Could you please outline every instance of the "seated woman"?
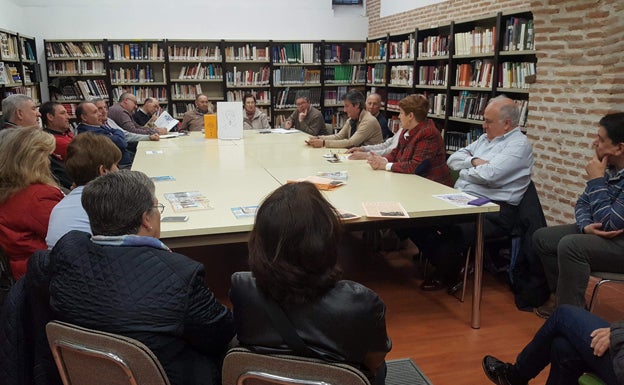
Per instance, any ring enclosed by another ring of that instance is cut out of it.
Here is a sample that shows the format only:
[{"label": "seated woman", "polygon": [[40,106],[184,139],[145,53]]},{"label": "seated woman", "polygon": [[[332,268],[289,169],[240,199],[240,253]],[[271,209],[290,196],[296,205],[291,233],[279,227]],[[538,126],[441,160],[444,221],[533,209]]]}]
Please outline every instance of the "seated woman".
[{"label": "seated woman", "polygon": [[561,304],[538,331],[532,340],[517,357],[515,364],[505,363],[491,356],[485,356],[483,360],[483,369],[490,380],[497,385],[525,385],[550,364],[550,372],[546,385],[559,385],[576,384],[580,376],[586,372],[594,373],[608,385],[624,384],[624,322],[609,323],[595,315],[581,308]]},{"label": "seated woman", "polygon": [[[385,356],[391,348],[385,325],[385,305],[373,291],[355,282],[340,279],[341,272],[337,266],[338,243],[342,231],[336,211],[311,183],[301,182],[282,186],[269,195],[258,209],[255,224],[249,239],[249,263],[251,271],[234,273],[232,279],[231,298],[238,337],[241,344],[259,353],[275,353],[307,356],[351,365],[363,371],[373,384],[383,384],[385,380]],[[268,305],[283,311],[306,348],[302,349],[284,343],[282,337],[283,330],[273,323]]]},{"label": "seated woman", "polygon": [[234,326],[231,311],[216,300],[213,294],[204,284],[204,265],[169,250],[159,239],[162,204],[155,198],[155,185],[144,173],[133,171],[108,173],[87,183],[83,190],[81,200],[90,222],[93,237],[84,232],[72,231],[62,237],[51,251],[33,255],[26,278],[36,280],[32,287],[50,292],[49,303],[56,319],[89,328],[122,335],[139,340],[152,350],[162,365],[172,385],[220,384],[221,363],[228,344],[234,335]]},{"label": "seated woman", "polygon": [[252,94],[249,93],[244,95],[243,100],[244,113],[243,122],[243,129],[266,129],[270,128],[270,126],[266,114],[256,107],[256,97]]},{"label": "seated woman", "polygon": [[429,100],[421,94],[414,94],[406,97],[399,101],[399,118],[401,122],[402,131],[400,135],[398,145],[388,154],[383,157],[371,152],[368,157],[368,162],[373,169],[390,171],[409,174],[417,174],[429,179],[452,187],[450,172],[446,162],[446,155],[444,141],[432,120],[426,117],[429,110]]},{"label": "seated woman", "polygon": [[52,175],[49,158],[56,146],[54,137],[37,127],[26,128],[11,128],[3,130],[0,136],[0,246],[8,257],[11,270],[15,279],[19,279],[26,271],[28,259],[36,250],[46,249],[46,238],[50,214],[54,206],[64,197]]}]

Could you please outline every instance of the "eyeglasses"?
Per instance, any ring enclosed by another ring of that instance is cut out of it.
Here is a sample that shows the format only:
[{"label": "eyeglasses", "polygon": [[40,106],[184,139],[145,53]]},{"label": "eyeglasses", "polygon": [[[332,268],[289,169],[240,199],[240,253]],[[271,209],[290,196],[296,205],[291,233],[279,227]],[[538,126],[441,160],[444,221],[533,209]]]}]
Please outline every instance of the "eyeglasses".
[{"label": "eyeglasses", "polygon": [[157,203],[159,204],[153,206],[153,208],[157,208],[158,210],[161,214],[163,213],[165,208],[164,204],[160,203]]}]

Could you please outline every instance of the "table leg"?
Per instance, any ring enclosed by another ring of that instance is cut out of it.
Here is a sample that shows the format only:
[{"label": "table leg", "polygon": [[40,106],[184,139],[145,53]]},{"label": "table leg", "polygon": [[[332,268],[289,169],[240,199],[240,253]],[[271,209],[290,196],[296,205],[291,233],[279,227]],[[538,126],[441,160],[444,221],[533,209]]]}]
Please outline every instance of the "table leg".
[{"label": "table leg", "polygon": [[474,284],[472,300],[471,327],[475,329],[480,329],[480,314],[481,294],[482,286],[483,264],[483,244],[484,246],[483,234],[484,214],[477,214],[477,222],[476,220],[477,229],[475,243],[475,254],[474,277]]}]

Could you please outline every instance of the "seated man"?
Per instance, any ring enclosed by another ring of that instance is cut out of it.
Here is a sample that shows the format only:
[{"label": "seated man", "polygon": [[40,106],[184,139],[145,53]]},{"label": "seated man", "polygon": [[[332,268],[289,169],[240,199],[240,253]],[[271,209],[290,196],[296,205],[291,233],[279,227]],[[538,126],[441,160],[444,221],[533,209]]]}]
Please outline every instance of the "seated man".
[{"label": "seated man", "polygon": [[490,380],[497,385],[526,385],[550,364],[550,371],[547,384],[577,384],[580,376],[586,372],[594,373],[608,385],[624,385],[624,322],[616,322],[610,325],[604,320],[580,308],[564,305],[557,309],[538,331],[531,342],[519,353],[515,364],[505,363],[492,356],[485,356],[483,360],[483,369]]},{"label": "seated man", "polygon": [[403,130],[397,146],[388,154],[384,157],[371,152],[368,157],[368,162],[373,169],[390,171],[409,174],[416,173],[431,180],[450,186],[452,185],[449,169],[446,163],[446,156],[444,140],[432,121],[426,117],[430,105],[428,99],[419,94],[408,96],[399,101],[400,112],[399,117]]},{"label": "seated man", "polygon": [[4,120],[1,128],[0,129],[14,127],[18,127],[39,126],[39,118],[40,116],[39,109],[31,97],[20,94],[13,94],[2,100],[2,115]]},{"label": "seated man", "polygon": [[209,113],[213,113],[212,109],[212,105],[208,98],[205,94],[201,94],[196,97],[195,102],[195,110],[190,110],[185,113],[181,124],[180,131],[200,131],[204,129],[204,115]]},{"label": "seated man", "polygon": [[[450,168],[460,172],[454,187],[471,195],[487,198],[500,206],[500,211],[486,214],[484,222],[483,233],[485,238],[504,236],[510,233],[516,221],[518,207],[530,183],[533,164],[532,146],[518,126],[519,111],[513,100],[502,95],[490,100],[485,109],[483,126],[485,133],[476,141],[452,154],[447,161]],[[435,290],[455,282],[464,258],[467,247],[473,243],[475,235],[474,222],[438,230],[432,238],[424,239],[422,234],[417,234],[413,240],[425,253],[437,269],[435,276],[425,281],[421,287],[425,290]]]},{"label": "seated man", "polygon": [[88,215],[93,236],[79,231],[71,231],[60,239],[52,250],[37,253],[32,258],[28,277],[35,291],[49,293],[48,303],[55,319],[84,327],[134,338],[146,345],[155,355],[163,367],[171,385],[220,384],[221,364],[228,344],[234,335],[234,323],[230,310],[216,300],[214,294],[205,286],[203,265],[171,250],[159,240],[162,205],[156,200],[154,183],[144,174],[134,171],[108,173],[88,183],[82,193],[81,203]]},{"label": "seated man", "polygon": [[591,270],[624,273],[624,181],[624,113],[614,113],[604,116],[599,122],[600,126],[594,144],[595,154],[586,167],[588,179],[585,189],[577,201],[575,208],[576,223],[539,229],[534,234],[533,238],[535,250],[542,262],[552,297],[536,311],[539,316],[548,317],[557,304],[568,304],[581,307],[585,306],[585,293]]},{"label": "seated man", "polygon": [[69,123],[70,119],[66,109],[59,103],[51,101],[43,104],[39,109],[44,130],[54,136],[56,143],[56,147],[50,158],[50,162],[52,172],[63,189],[70,189],[73,183],[72,179],[66,171],[64,164],[66,157],[67,148],[73,139],[74,135],[70,128]]},{"label": "seated man", "polygon": [[380,111],[382,100],[380,95],[376,93],[371,93],[366,100],[366,108],[378,121],[380,125],[382,132],[382,136],[384,140],[385,140],[393,136],[395,134],[388,128],[388,122],[386,118]]},{"label": "seated man", "polygon": [[317,148],[323,147],[338,148],[349,148],[359,146],[375,144],[379,144],[383,141],[379,122],[369,112],[365,110],[364,96],[358,91],[351,91],[343,96],[344,104],[344,110],[347,114],[349,118],[345,123],[341,130],[336,134],[310,137],[307,143],[311,146]]},{"label": "seated man", "polygon": [[134,121],[140,126],[146,127],[150,121],[158,111],[160,108],[158,101],[154,98],[149,97],[144,100],[144,104],[136,110],[133,116]]},{"label": "seated man", "polygon": [[293,128],[314,136],[323,135],[327,134],[324,119],[320,111],[310,105],[310,100],[305,96],[299,96],[296,100],[296,105],[297,109],[287,118],[284,124],[284,128],[289,129]]},{"label": "seated man", "polygon": [[91,230],[88,217],[81,203],[81,198],[84,187],[88,182],[101,175],[118,170],[117,165],[121,158],[121,152],[114,143],[103,135],[98,135],[90,131],[77,136],[67,148],[67,156],[65,167],[68,173],[74,181],[75,187],[51,211],[46,240],[47,247],[51,249],[62,236],[72,230],[78,230],[91,234]]},{"label": "seated man", "polygon": [[81,102],[76,109],[76,116],[80,123],[77,128],[79,134],[86,132],[92,132],[99,135],[103,135],[107,137],[118,147],[122,154],[121,160],[119,162],[119,168],[130,168],[132,164],[133,158],[132,154],[127,150],[127,142],[124,134],[122,130],[106,127],[101,125],[101,116],[95,104],[88,102]]},{"label": "seated man", "polygon": [[127,131],[139,134],[144,134],[148,135],[155,134],[167,134],[167,128],[155,128],[143,127],[135,122],[132,117],[137,106],[137,99],[135,95],[126,91],[119,97],[119,102],[110,107],[109,112],[109,117],[120,127],[124,130]]}]

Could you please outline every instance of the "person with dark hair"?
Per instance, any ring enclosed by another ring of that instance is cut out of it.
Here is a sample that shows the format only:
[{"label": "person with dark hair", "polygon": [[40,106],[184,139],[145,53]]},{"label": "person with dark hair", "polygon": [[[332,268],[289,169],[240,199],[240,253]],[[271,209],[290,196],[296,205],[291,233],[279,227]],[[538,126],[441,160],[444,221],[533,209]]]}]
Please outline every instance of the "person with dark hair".
[{"label": "person with dark hair", "polygon": [[53,208],[50,217],[46,239],[47,247],[51,249],[62,236],[72,230],[78,230],[91,234],[89,220],[81,202],[82,191],[87,183],[99,176],[118,170],[117,165],[121,158],[121,152],[113,142],[104,136],[89,132],[77,136],[67,148],[67,159],[65,163],[66,170],[74,181],[75,186],[67,196]]},{"label": "person with dark hair", "polygon": [[148,124],[152,118],[158,111],[160,108],[158,101],[154,98],[149,97],[145,99],[143,105],[136,110],[133,115],[133,120],[140,126],[146,127],[149,126],[153,127],[153,124],[149,125]]},{"label": "person with dark hair", "polygon": [[421,94],[416,94],[405,97],[399,101],[399,117],[403,131],[397,146],[386,156],[377,155],[373,152],[369,153],[368,162],[373,169],[410,174],[414,174],[419,169],[423,170],[417,174],[448,186],[452,185],[449,169],[446,162],[446,153],[443,139],[432,120],[427,118],[429,107],[429,100]]},{"label": "person with dark hair", "polygon": [[539,229],[533,235],[534,247],[542,262],[551,294],[547,302],[536,310],[537,315],[547,318],[557,305],[568,304],[581,307],[585,306],[585,293],[591,270],[624,273],[624,185],[624,112],[607,114],[600,121],[597,136],[593,143],[595,154],[585,168],[588,180],[584,191],[577,201],[575,208],[576,224],[555,226]]},{"label": "person with dark hair", "polygon": [[123,92],[119,98],[119,102],[110,107],[108,116],[120,127],[124,130],[138,134],[152,135],[153,134],[167,134],[167,128],[156,128],[144,127],[136,123],[133,118],[134,113],[137,108],[138,104],[136,96],[129,92]]},{"label": "person with dark hair", "polygon": [[366,110],[364,96],[358,91],[351,91],[343,96],[344,106],[344,110],[349,118],[345,123],[341,130],[336,134],[310,137],[307,143],[311,146],[317,148],[323,147],[338,148],[348,148],[382,143],[383,139],[379,123],[375,117]]},{"label": "person with dark hair", "polygon": [[171,250],[159,240],[162,206],[155,197],[155,185],[145,174],[135,171],[123,171],[105,174],[87,183],[83,190],[81,201],[89,219],[93,235],[79,231],[71,231],[61,238],[52,250],[33,255],[30,266],[37,266],[38,274],[26,278],[33,280],[33,289],[49,293],[49,302],[53,318],[84,327],[134,338],[145,344],[157,357],[172,385],[221,384],[221,364],[229,342],[234,335],[234,324],[230,310],[218,302],[212,292],[205,286],[203,265]]},{"label": "person with dark hair", "polygon": [[[313,184],[305,182],[282,185],[264,200],[257,211],[256,220],[248,243],[250,272],[233,273],[230,296],[233,306],[238,339],[242,345],[260,353],[275,353],[307,356],[351,365],[363,371],[373,384],[383,384],[385,380],[385,356],[391,348],[385,325],[385,305],[375,292],[357,283],[341,279],[341,270],[337,267],[338,245],[342,231],[336,210],[331,206]],[[269,307],[272,303],[285,314],[296,334],[300,336],[307,348],[305,353],[283,341],[281,328],[272,322]]]},{"label": "person with dark hair", "polygon": [[56,143],[56,147],[53,155],[63,162],[66,160],[66,156],[67,148],[73,139],[74,135],[70,128],[69,123],[70,119],[69,115],[63,105],[57,102],[50,101],[41,105],[39,109],[44,130],[54,136]]},{"label": "person with dark hair", "polygon": [[607,385],[624,385],[624,322],[615,322],[611,324],[597,316],[581,308],[568,305],[561,305],[537,332],[532,340],[518,355],[515,364],[507,363],[489,355],[484,357],[482,364],[484,372],[493,383],[500,385],[526,385],[550,364],[550,371],[546,385],[563,385],[576,384],[583,373],[589,372],[595,374]]},{"label": "person with dark hair", "polygon": [[327,134],[325,123],[322,113],[311,105],[309,98],[306,96],[298,96],[295,101],[296,103],[296,110],[284,121],[284,128],[289,129],[294,128],[298,130],[314,136]]},{"label": "person with dark hair", "polygon": [[107,137],[118,147],[122,154],[121,160],[119,162],[119,167],[123,169],[132,167],[133,155],[128,149],[128,144],[125,138],[125,133],[121,130],[103,126],[101,122],[101,115],[96,105],[90,102],[81,102],[76,109],[76,116],[80,122],[77,128],[79,134],[90,132]]},{"label": "person with dark hair", "polygon": [[256,107],[256,99],[254,95],[250,93],[243,95],[243,106],[244,110],[243,121],[243,129],[266,129],[270,128],[270,126],[266,114]]},{"label": "person with dark hair", "polygon": [[46,248],[45,241],[51,209],[64,197],[52,175],[49,165],[49,157],[55,147],[55,142],[53,137],[36,126],[20,128],[9,128],[2,130],[0,137],[0,247],[8,257],[13,276],[17,280],[26,272],[28,258],[37,250]]},{"label": "person with dark hair", "polygon": [[199,94],[195,99],[195,109],[187,111],[183,116],[182,122],[180,127],[180,131],[202,131],[204,128],[204,115],[206,114],[213,113],[214,108],[207,95],[203,94]]}]

